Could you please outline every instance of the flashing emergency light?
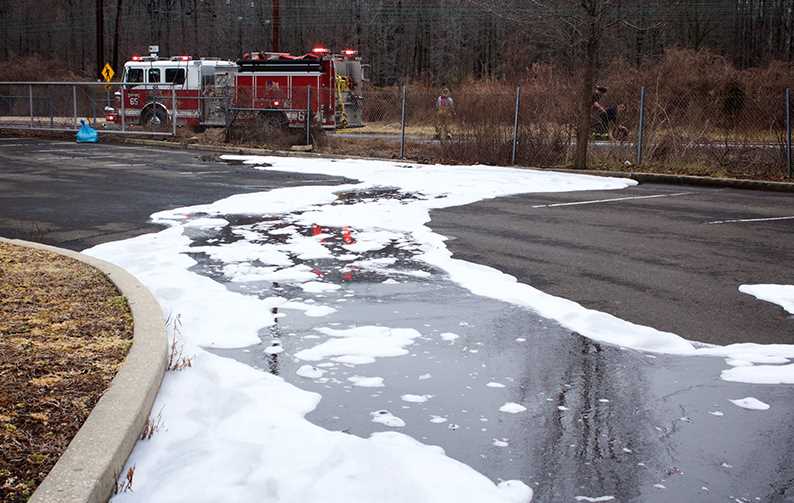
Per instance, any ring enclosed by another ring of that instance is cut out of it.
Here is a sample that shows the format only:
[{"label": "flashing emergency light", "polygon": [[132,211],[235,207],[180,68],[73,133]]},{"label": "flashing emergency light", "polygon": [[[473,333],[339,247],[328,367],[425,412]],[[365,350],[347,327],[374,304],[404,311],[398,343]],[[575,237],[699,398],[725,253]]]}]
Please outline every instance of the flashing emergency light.
[{"label": "flashing emergency light", "polygon": [[277,107],[280,105],[280,101],[276,100],[273,103],[274,106]]},{"label": "flashing emergency light", "polygon": [[185,55],[178,56],[178,58],[181,61],[189,61],[192,59],[191,56]]},{"label": "flashing emergency light", "polygon": [[139,55],[134,55],[131,57],[131,61],[143,61],[143,57]]},{"label": "flashing emergency light", "polygon": [[358,54],[358,52],[357,50],[349,49],[345,49],[343,52],[344,55],[350,57],[354,56]]},{"label": "flashing emergency light", "polygon": [[329,49],[321,46],[317,46],[312,49],[312,52],[316,54],[327,54],[331,51]]}]

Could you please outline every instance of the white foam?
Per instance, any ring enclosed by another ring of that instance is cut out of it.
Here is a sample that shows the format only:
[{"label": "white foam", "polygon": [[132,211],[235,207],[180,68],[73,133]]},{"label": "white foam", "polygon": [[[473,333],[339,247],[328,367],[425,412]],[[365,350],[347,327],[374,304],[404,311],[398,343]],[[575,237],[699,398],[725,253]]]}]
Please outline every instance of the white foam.
[{"label": "white foam", "polygon": [[734,399],[730,400],[733,404],[739,407],[750,410],[768,410],[770,407],[770,405],[759,400],[753,397],[747,397],[740,399]]},{"label": "white foam", "polygon": [[319,305],[308,307],[304,312],[305,315],[309,317],[323,317],[336,312],[336,309],[327,306]]},{"label": "white foam", "polygon": [[[301,391],[274,376],[201,351],[200,345],[244,347],[259,343],[258,331],[274,322],[269,308],[285,303],[283,299],[263,299],[230,291],[221,284],[188,270],[197,263],[185,254],[203,251],[224,265],[260,263],[277,269],[235,269],[235,279],[244,281],[246,272],[261,280],[295,266],[290,256],[328,256],[318,238],[297,239],[297,229],[290,229],[287,243],[266,243],[254,227],[234,229],[243,240],[225,245],[190,248],[191,240],[183,234],[192,220],[237,215],[295,215],[295,225],[351,226],[356,243],[344,246],[352,252],[379,250],[393,242],[403,244],[408,234],[424,261],[445,271],[452,279],[472,290],[532,307],[542,315],[562,318],[564,325],[591,338],[658,350],[687,348],[666,334],[636,330],[634,326],[596,315],[575,304],[542,295],[498,272],[451,259],[443,238],[426,228],[430,209],[466,204],[483,199],[531,191],[606,190],[635,184],[627,180],[481,166],[435,166],[406,170],[386,162],[358,161],[332,162],[320,159],[240,157],[248,164],[272,163],[275,170],[336,175],[361,179],[361,183],[339,186],[303,186],[232,196],[213,203],[160,212],[152,216],[153,221],[171,227],[161,232],[97,247],[88,252],[124,267],[149,286],[167,313],[180,313],[187,352],[195,355],[193,369],[166,377],[157,404],[167,405],[169,428],[154,442],[138,443],[128,463],[136,466],[136,491],[117,498],[141,501],[257,501],[267,494],[277,494],[281,501],[350,501],[517,502],[531,499],[531,490],[520,481],[493,483],[467,466],[446,457],[442,450],[394,433],[373,434],[368,440],[316,427],[302,417],[316,406],[319,396]],[[405,355],[418,331],[373,328],[363,331],[378,342],[371,344],[355,333],[327,334],[330,340],[302,352],[305,360],[373,361],[378,357]],[[387,184],[428,197],[406,202],[390,200],[351,205],[328,205],[336,199],[335,192]],[[302,282],[314,280],[304,268],[297,277],[282,280]],[[384,494],[383,487],[393,487],[392,480],[405,481]],[[418,277],[431,275],[426,271],[411,271]]]},{"label": "white foam", "polygon": [[744,367],[735,367],[722,371],[721,376],[722,380],[747,383],[760,384],[794,384],[794,364],[786,365],[763,365]]},{"label": "white foam", "polygon": [[272,245],[260,244],[244,240],[239,240],[231,243],[214,246],[206,246],[192,247],[188,250],[192,253],[204,253],[214,260],[226,263],[235,262],[247,262],[258,261],[266,265],[287,266],[294,265],[289,256],[277,246]]},{"label": "white foam", "polygon": [[265,353],[273,355],[282,353],[284,350],[283,346],[278,342],[274,342],[264,350]]},{"label": "white foam", "polygon": [[303,365],[296,370],[296,373],[298,376],[310,379],[317,379],[323,377],[326,371],[322,369],[309,365]]},{"label": "white foam", "polygon": [[290,237],[286,248],[300,259],[304,260],[308,260],[328,258],[332,258],[332,252],[320,242],[322,235],[318,236],[304,236],[296,234]]},{"label": "white foam", "polygon": [[499,408],[499,411],[514,414],[518,413],[528,410],[524,406],[514,402],[507,402]]},{"label": "white foam", "polygon": [[300,283],[313,280],[317,278],[317,276],[310,267],[302,264],[300,264],[275,270],[275,271],[268,273],[262,273],[263,279],[273,282]]},{"label": "white foam", "polygon": [[387,410],[378,410],[370,413],[372,422],[382,424],[389,427],[403,427],[407,424],[404,421]]},{"label": "white foam", "polygon": [[192,251],[189,238],[183,234],[183,227],[171,227],[155,234],[146,234],[122,241],[103,244],[83,252],[104,259],[123,267],[146,285],[153,293],[166,315],[179,316],[182,333],[192,345],[230,348],[251,346],[260,342],[258,330],[274,323],[270,311],[278,302],[271,299],[261,300],[254,296],[232,292],[216,281],[188,270],[197,263],[185,253]]},{"label": "white foam", "polygon": [[228,221],[222,218],[196,218],[187,222],[185,225],[186,228],[194,229],[209,230],[213,230],[222,228],[230,224]]},{"label": "white foam", "polygon": [[315,281],[308,281],[310,282],[302,283],[300,286],[305,292],[310,293],[320,293],[338,290],[342,287],[337,284],[328,283]]},{"label": "white foam", "polygon": [[399,356],[409,353],[405,348],[413,343],[414,339],[421,335],[418,331],[411,329],[405,329],[374,326],[363,326],[347,329],[318,328],[317,331],[329,336],[329,339],[316,346],[298,352],[295,356],[300,359],[308,361],[317,361],[332,357],[337,361],[358,364],[373,363],[377,357],[390,357]]},{"label": "white foam", "polygon": [[363,387],[384,387],[384,379],[381,377],[352,376],[348,378],[348,381],[352,382],[354,386]]},{"label": "white foam", "polygon": [[415,403],[423,403],[428,401],[434,395],[426,394],[422,395],[410,394],[401,395],[401,400],[408,402]]},{"label": "white foam", "polygon": [[501,383],[495,382],[490,382],[486,384],[487,387],[496,388],[505,388],[505,385]]},{"label": "white foam", "polygon": [[445,332],[440,334],[440,337],[445,341],[454,341],[459,338],[459,335],[454,333],[449,332]]},{"label": "white foam", "polygon": [[761,300],[776,304],[780,306],[789,313],[794,315],[794,285],[766,284],[757,284],[755,285],[740,285],[739,291],[756,297]]}]

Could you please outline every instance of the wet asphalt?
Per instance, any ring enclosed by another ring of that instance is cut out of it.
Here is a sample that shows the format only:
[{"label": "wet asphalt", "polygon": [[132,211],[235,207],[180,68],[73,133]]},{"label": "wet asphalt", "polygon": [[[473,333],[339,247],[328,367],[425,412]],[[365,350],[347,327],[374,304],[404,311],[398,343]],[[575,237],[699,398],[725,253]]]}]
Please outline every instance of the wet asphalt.
[{"label": "wet asphalt", "polygon": [[[261,330],[261,345],[217,352],[279,375],[301,387],[321,393],[324,398],[308,418],[321,426],[363,436],[389,429],[371,421],[371,413],[386,410],[406,421],[401,431],[436,446],[495,480],[519,478],[534,486],[537,501],[575,501],[576,496],[614,496],[619,501],[794,501],[793,386],[760,386],[719,381],[722,359],[650,355],[594,343],[522,308],[477,297],[449,282],[439,270],[427,279],[362,271],[342,276],[344,265],[333,259],[311,263],[344,287],[336,292],[300,295],[338,308],[337,312],[318,320],[289,310],[276,327]],[[457,238],[447,243],[457,256],[498,267],[542,289],[611,312],[639,296],[645,309],[623,308],[631,321],[677,324],[680,335],[707,341],[686,331],[686,317],[703,316],[707,327],[732,314],[733,304],[721,304],[720,277],[750,282],[792,282],[774,271],[784,269],[789,257],[785,239],[771,223],[746,228],[701,222],[756,215],[779,215],[791,199],[785,196],[739,191],[728,195],[734,206],[724,209],[725,191],[695,190],[705,195],[685,203],[684,196],[642,200],[609,209],[610,204],[537,208],[531,206],[618,197],[690,191],[681,187],[643,186],[627,191],[519,196],[434,212],[431,226],[440,233]],[[213,201],[232,194],[285,186],[343,182],[325,177],[262,172],[215,162],[199,153],[107,145],[79,147],[74,144],[0,138],[0,235],[30,239],[78,249],[158,229],[146,222],[154,211]],[[328,380],[321,382],[294,374],[303,363],[292,355],[323,341],[314,330],[318,325],[338,328],[366,324],[417,329],[422,334],[404,356],[378,359],[369,365],[326,367]],[[299,293],[267,282],[229,283],[207,257],[196,253],[196,271],[226,283],[229,289],[265,296]],[[752,304],[750,317],[775,320],[777,342],[790,342],[791,322],[775,308],[744,295]],[[726,401],[752,395],[772,405],[768,412],[746,411]],[[355,375],[384,377],[384,388],[353,387],[346,378]],[[517,415],[498,411],[507,401],[522,403],[528,410]],[[433,395],[423,404],[402,401],[405,393]],[[397,266],[412,270],[424,267],[403,255]],[[766,337],[764,330],[743,333],[742,342]],[[275,356],[264,351],[277,340],[285,351]],[[441,332],[455,332],[461,338],[450,342],[440,337]],[[747,272],[737,264],[763,262]],[[699,281],[710,278],[712,287],[697,288]],[[702,306],[682,317],[689,303]],[[656,309],[683,319],[669,320]],[[489,382],[504,384],[503,389],[485,386]],[[382,284],[390,276],[400,284]],[[647,264],[647,278],[637,271]],[[631,270],[637,278],[622,279]],[[434,415],[446,421],[430,422]]]},{"label": "wet asphalt", "polygon": [[[450,238],[447,245],[458,258],[494,267],[544,291],[636,323],[679,334],[687,339],[718,344],[739,342],[794,343],[794,318],[778,307],[737,291],[740,284],[794,284],[794,194],[747,190],[644,184],[626,190],[531,194],[488,200],[466,206],[433,211],[429,226],[435,231]],[[751,222],[726,222],[728,220],[793,217],[789,219]]]},{"label": "wet asphalt", "polygon": [[[786,501],[794,496],[794,431],[789,419],[794,408],[791,386],[770,386],[727,383],[718,378],[726,363],[718,358],[653,355],[595,343],[534,314],[531,310],[476,296],[450,282],[442,271],[432,270],[405,252],[402,246],[368,253],[361,259],[400,258],[388,271],[361,270],[339,259],[301,260],[326,281],[343,286],[337,291],[311,294],[287,285],[264,281],[232,282],[222,274],[224,264],[199,253],[191,255],[198,263],[193,270],[225,284],[231,290],[265,298],[275,295],[338,309],[336,313],[313,319],[295,310],[283,309],[277,325],[260,331],[261,344],[239,349],[211,349],[215,353],[280,376],[302,388],[320,393],[323,400],[306,418],[324,427],[364,437],[379,431],[394,429],[436,446],[494,480],[519,479],[533,486],[537,501],[576,501],[576,496],[612,496],[618,501]],[[342,329],[369,325],[413,329],[421,333],[403,356],[379,358],[373,363],[354,365],[333,360],[306,361],[296,355],[329,339],[318,328]],[[239,239],[223,229],[199,231],[193,246],[217,245]],[[765,412],[742,410],[728,401],[751,395],[773,405]],[[406,423],[390,429],[371,420],[385,412]],[[350,381],[357,376],[383,379],[383,387],[358,387]],[[320,378],[297,376],[298,368],[309,363],[325,372]],[[507,402],[519,403],[528,410],[513,414],[499,410]],[[430,278],[416,278],[407,273],[420,269],[431,273]],[[404,395],[425,396],[425,402],[406,401]],[[453,341],[441,336],[450,332],[460,336]],[[341,235],[342,229],[325,229],[328,234]],[[267,231],[256,240],[269,241]],[[346,252],[337,246],[335,255]]]},{"label": "wet asphalt", "polygon": [[343,179],[320,176],[258,171],[217,161],[217,154],[203,154],[192,151],[108,144],[77,144],[73,142],[15,138],[0,135],[0,236],[31,240],[79,251],[104,242],[119,240],[159,230],[163,227],[149,223],[149,216],[157,211],[210,202],[236,194],[269,190],[273,188],[303,185],[344,183]]}]

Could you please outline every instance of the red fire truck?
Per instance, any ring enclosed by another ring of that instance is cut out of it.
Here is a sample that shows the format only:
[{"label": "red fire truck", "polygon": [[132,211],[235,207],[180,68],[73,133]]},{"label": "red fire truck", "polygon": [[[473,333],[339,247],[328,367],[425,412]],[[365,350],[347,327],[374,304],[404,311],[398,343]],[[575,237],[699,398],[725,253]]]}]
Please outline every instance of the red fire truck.
[{"label": "red fire truck", "polygon": [[197,128],[227,126],[235,122],[258,127],[273,128],[304,127],[308,111],[314,123],[326,129],[363,126],[363,72],[361,60],[356,51],[348,50],[336,55],[324,47],[317,47],[307,54],[296,56],[285,53],[259,52],[245,53],[238,62],[211,58],[195,59],[189,56],[162,58],[155,55],[134,57],[124,65],[121,89],[117,92],[115,106],[106,109],[106,122],[142,127],[155,131],[170,128],[175,118],[176,125]]}]

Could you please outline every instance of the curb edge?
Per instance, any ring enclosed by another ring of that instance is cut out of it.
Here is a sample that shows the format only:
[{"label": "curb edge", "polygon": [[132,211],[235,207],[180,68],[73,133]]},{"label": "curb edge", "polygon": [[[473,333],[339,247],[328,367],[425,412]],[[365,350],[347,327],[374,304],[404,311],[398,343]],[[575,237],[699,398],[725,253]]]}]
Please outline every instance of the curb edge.
[{"label": "curb edge", "polygon": [[116,481],[138,439],[159,390],[167,362],[168,346],[162,310],[152,294],[133,276],[121,268],[99,259],[68,250],[32,242],[0,237],[0,242],[52,252],[77,260],[97,269],[108,277],[128,301],[133,319],[133,343],[121,367],[109,386],[52,469],[29,499],[29,503],[104,503],[109,499]]}]

